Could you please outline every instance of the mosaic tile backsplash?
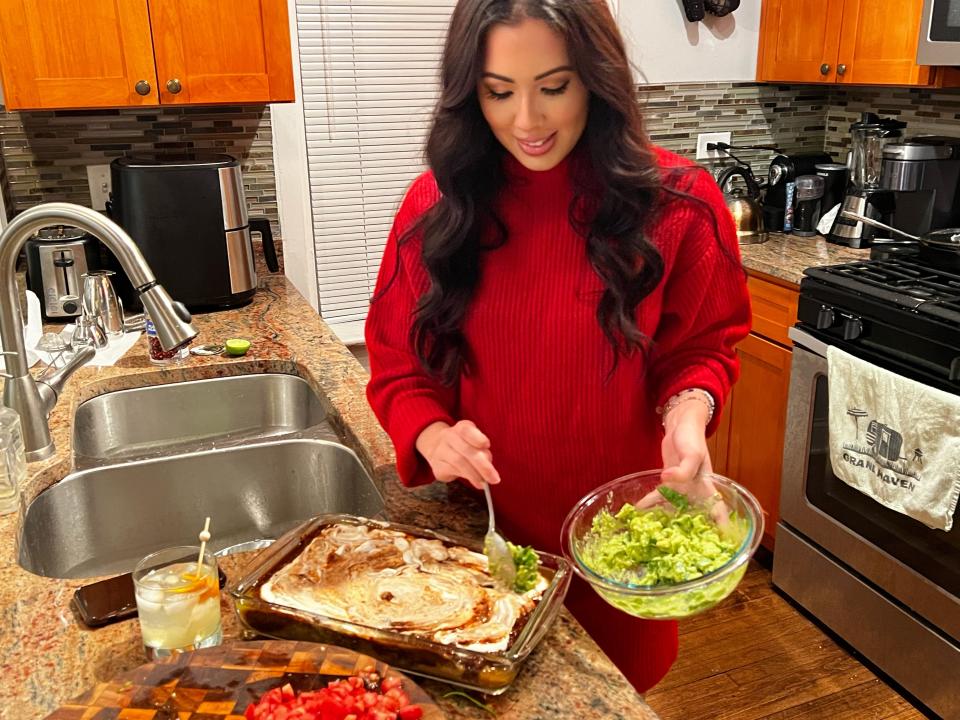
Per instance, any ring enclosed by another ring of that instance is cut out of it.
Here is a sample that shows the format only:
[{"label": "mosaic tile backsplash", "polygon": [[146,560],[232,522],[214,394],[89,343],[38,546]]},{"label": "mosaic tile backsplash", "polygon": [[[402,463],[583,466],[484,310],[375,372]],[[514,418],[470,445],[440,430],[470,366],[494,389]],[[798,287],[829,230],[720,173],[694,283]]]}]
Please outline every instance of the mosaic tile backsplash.
[{"label": "mosaic tile backsplash", "polygon": [[[648,132],[653,142],[691,159],[695,158],[697,135],[702,132],[731,131],[733,145],[772,145],[790,152],[822,150],[824,143],[824,118],[829,98],[829,89],[819,86],[780,86],[751,83],[708,83],[710,84],[639,85],[638,95],[643,106]],[[762,150],[736,152],[737,156],[748,162],[759,177],[765,177],[773,152]],[[729,161],[717,164],[729,165]]]},{"label": "mosaic tile backsplash", "polygon": [[845,159],[850,143],[849,126],[857,120],[863,111],[871,111],[883,116],[894,117],[907,123],[904,133],[906,137],[924,134],[930,134],[960,137],[960,90],[940,90],[893,88],[875,88],[859,87],[841,91],[835,91],[826,116],[825,148],[830,152]]},{"label": "mosaic tile backsplash", "polygon": [[[250,213],[269,216],[277,229],[277,208],[269,108],[264,106],[104,110],[92,111],[0,112],[0,187],[9,214],[43,201],[60,200],[89,204],[90,200],[85,165],[105,163],[122,154],[141,151],[178,152],[189,149],[215,150],[241,158]],[[849,126],[864,109],[907,120],[907,135],[931,133],[960,136],[960,91],[892,88],[840,88],[824,86],[792,86],[746,83],[640,85],[637,95],[644,106],[648,132],[656,143],[693,159],[698,132],[732,130],[734,144],[774,145],[788,151],[826,150],[843,160],[849,147]],[[762,178],[773,153],[766,151],[744,151],[742,155]]]},{"label": "mosaic tile backsplash", "polygon": [[87,205],[91,203],[86,165],[105,164],[115,157],[140,152],[179,153],[192,150],[212,151],[230,154],[241,161],[250,216],[268,216],[278,234],[277,209],[269,106],[241,106],[32,112],[0,112],[0,179],[5,171],[7,212],[12,214],[44,201],[66,201]]}]

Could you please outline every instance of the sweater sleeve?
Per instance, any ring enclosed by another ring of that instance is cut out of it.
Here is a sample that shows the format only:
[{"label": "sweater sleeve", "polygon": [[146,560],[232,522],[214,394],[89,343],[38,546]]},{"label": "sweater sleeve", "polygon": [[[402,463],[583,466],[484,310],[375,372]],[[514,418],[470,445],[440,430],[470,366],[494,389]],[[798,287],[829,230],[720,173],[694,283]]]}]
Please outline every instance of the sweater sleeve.
[{"label": "sweater sleeve", "polygon": [[671,396],[684,389],[699,388],[710,392],[716,403],[716,410],[707,431],[711,435],[718,425],[722,409],[731,388],[739,376],[739,360],[734,347],[750,332],[751,308],[735,227],[720,190],[707,172],[697,172],[687,192],[703,201],[684,200],[674,225],[681,239],[665,283],[663,307],[655,336],[652,360],[652,378],[658,408],[662,407]]},{"label": "sweater sleeve", "polygon": [[365,338],[369,357],[371,377],[367,387],[367,398],[376,416],[394,443],[400,480],[407,486],[426,484],[435,480],[428,465],[414,446],[419,435],[431,422],[442,421],[453,424],[454,390],[446,387],[426,373],[413,349],[410,337],[415,308],[420,295],[414,288],[426,284],[414,282],[420,266],[410,268],[410,263],[419,264],[418,241],[398,247],[398,241],[417,218],[436,199],[436,189],[431,177],[424,175],[412,185],[401,205],[389,235],[365,326]]}]

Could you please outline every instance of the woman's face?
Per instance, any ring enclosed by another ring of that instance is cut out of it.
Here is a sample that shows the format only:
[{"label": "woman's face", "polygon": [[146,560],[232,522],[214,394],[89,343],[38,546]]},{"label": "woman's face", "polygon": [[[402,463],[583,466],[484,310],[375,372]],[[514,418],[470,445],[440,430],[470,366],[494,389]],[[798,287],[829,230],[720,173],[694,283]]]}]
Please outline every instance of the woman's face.
[{"label": "woman's face", "polygon": [[478,84],[479,102],[485,118],[497,138],[518,161],[530,170],[546,171],[560,163],[576,145],[586,125],[588,114],[588,91],[571,65],[564,39],[541,20],[525,19],[518,25],[495,25],[487,34],[483,72]]}]

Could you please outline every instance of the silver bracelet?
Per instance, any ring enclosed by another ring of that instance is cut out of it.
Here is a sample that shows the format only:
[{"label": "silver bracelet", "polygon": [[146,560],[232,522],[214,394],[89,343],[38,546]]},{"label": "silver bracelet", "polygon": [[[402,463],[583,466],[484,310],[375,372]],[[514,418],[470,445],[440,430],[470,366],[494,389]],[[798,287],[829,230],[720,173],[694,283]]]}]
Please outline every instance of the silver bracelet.
[{"label": "silver bracelet", "polygon": [[709,392],[700,388],[689,388],[679,392],[669,398],[662,408],[658,408],[658,412],[662,415],[662,423],[665,428],[666,419],[667,415],[679,404],[688,400],[695,400],[704,403],[708,410],[708,414],[706,424],[709,425],[715,413],[716,405],[714,398]]}]

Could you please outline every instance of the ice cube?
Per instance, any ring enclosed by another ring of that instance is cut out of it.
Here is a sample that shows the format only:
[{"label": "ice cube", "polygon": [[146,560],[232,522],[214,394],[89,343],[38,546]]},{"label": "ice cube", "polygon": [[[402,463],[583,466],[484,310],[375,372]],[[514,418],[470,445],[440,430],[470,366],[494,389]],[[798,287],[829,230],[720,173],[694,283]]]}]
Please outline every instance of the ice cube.
[{"label": "ice cube", "polygon": [[150,598],[145,598],[142,592],[137,596],[137,602],[138,612],[142,619],[145,615],[146,616],[161,612],[162,608],[162,602],[157,602]]},{"label": "ice cube", "polygon": [[159,604],[163,602],[166,594],[161,590],[154,587],[146,587],[140,586],[137,591],[138,600],[148,602],[152,604]]},{"label": "ice cube", "polygon": [[193,610],[197,603],[196,596],[186,595],[182,596],[168,596],[163,603],[163,612],[173,621],[186,623],[190,614]]}]

